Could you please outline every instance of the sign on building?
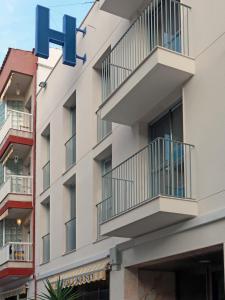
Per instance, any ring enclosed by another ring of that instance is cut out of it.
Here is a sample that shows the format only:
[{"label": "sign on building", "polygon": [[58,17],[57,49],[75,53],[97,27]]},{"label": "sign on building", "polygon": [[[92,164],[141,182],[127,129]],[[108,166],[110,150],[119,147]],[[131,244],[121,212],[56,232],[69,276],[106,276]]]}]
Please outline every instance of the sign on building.
[{"label": "sign on building", "polygon": [[77,28],[76,18],[64,14],[63,21],[63,31],[61,32],[50,28],[50,12],[48,8],[38,5],[37,4],[36,11],[36,23],[35,46],[35,55],[47,59],[49,56],[49,42],[62,46],[63,52],[63,64],[70,66],[75,66],[77,63],[77,59],[82,60],[84,63],[86,60],[86,55],[80,57],[77,53],[77,47],[76,36],[77,32],[81,32],[84,36],[86,33],[86,28],[84,29]]}]

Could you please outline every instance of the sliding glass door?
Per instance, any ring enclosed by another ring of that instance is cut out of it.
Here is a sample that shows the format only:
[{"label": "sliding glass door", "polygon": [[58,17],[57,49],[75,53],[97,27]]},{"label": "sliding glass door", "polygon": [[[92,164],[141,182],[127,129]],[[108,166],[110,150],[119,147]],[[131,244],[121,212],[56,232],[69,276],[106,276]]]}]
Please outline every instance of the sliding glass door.
[{"label": "sliding glass door", "polygon": [[179,104],[170,110],[160,118],[149,126],[150,156],[149,163],[150,161],[150,184],[152,188],[152,198],[158,194],[168,196],[183,197],[185,193],[184,188],[184,148],[182,143],[183,141],[183,121],[182,104]]}]

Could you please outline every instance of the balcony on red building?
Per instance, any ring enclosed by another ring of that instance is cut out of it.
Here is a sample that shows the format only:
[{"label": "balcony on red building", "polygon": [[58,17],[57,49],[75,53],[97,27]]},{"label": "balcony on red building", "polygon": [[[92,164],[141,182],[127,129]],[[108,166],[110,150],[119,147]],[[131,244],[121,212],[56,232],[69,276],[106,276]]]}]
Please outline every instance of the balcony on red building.
[{"label": "balcony on red building", "polygon": [[32,242],[33,238],[33,207],[32,190],[33,180],[32,176],[33,168],[33,105],[35,97],[35,76],[37,59],[31,51],[26,51],[10,48],[2,65],[0,73],[0,294],[16,288],[20,288],[25,285],[29,278],[33,273],[33,246]]}]

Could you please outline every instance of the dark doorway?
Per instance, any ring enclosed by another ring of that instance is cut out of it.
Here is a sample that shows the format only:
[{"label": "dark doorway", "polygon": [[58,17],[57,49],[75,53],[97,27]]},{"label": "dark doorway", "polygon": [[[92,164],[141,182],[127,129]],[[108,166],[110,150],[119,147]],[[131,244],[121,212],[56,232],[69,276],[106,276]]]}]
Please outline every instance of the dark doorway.
[{"label": "dark doorway", "polygon": [[176,300],[225,300],[224,289],[224,272],[223,249],[222,245],[218,245],[213,247],[202,249],[176,256],[166,259],[162,262],[155,262],[149,264],[152,264],[141,269],[145,270],[169,273],[173,274]]},{"label": "dark doorway", "polygon": [[81,296],[78,300],[109,300],[109,280],[107,279],[108,280],[93,282],[95,283],[90,283],[85,285],[79,289]]}]

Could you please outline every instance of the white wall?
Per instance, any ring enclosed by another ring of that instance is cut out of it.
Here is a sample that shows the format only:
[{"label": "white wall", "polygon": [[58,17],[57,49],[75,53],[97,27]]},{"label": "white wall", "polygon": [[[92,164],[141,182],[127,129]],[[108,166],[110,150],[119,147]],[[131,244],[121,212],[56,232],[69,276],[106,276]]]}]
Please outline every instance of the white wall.
[{"label": "white wall", "polygon": [[[80,61],[75,68],[64,66],[60,60],[48,80],[46,89],[42,89],[37,99],[38,110],[37,115],[37,219],[36,227],[37,241],[36,247],[37,251],[36,263],[38,276],[42,278],[73,263],[80,263],[96,257],[103,256],[108,252],[109,248],[125,240],[119,239],[107,239],[96,243],[96,203],[100,201],[97,196],[101,194],[99,178],[97,178],[98,168],[93,158],[101,147],[93,149],[96,143],[96,118],[95,113],[101,103],[100,94],[100,80],[93,67],[108,47],[116,42],[128,26],[128,21],[98,10],[100,5],[96,3],[84,23],[87,28],[87,34],[84,38],[78,33],[78,51],[80,55],[87,54],[87,61],[84,65]],[[197,200],[199,204],[200,217],[205,214],[225,208],[224,195],[225,161],[224,157],[225,149],[224,129],[225,125],[224,116],[225,106],[224,102],[225,88],[224,82],[225,76],[225,20],[223,15],[225,4],[223,0],[218,0],[216,5],[208,0],[188,0],[184,2],[192,6],[190,21],[191,27],[190,35],[191,55],[196,59],[196,74],[183,88],[184,126],[184,141],[195,145],[195,159],[196,163],[194,173]],[[136,124],[133,128],[113,124],[112,145],[113,167],[147,144],[147,124]],[[60,213],[64,210],[64,200],[63,183],[76,173],[77,201],[77,251],[64,256],[65,247],[64,214]],[[77,119],[77,164],[65,174],[65,153],[64,110],[63,105],[76,89]],[[40,208],[40,202],[50,195],[51,202],[51,260],[49,264],[41,265],[41,257],[42,245],[40,235],[40,225],[42,221],[42,214]],[[50,122],[51,129],[51,186],[48,192],[42,193],[42,175],[41,164],[43,153],[41,133]],[[216,240],[208,238],[208,226],[200,232],[202,240],[201,245],[212,244]],[[145,253],[143,248],[139,252],[140,261],[154,257]],[[132,265],[131,259],[139,261],[132,251],[132,243],[127,258]],[[174,237],[171,241],[178,252],[182,250]],[[189,248],[199,247],[200,243],[191,243],[191,237]],[[162,237],[156,250],[163,246],[165,241]],[[218,242],[223,242],[224,238],[220,235]],[[167,254],[167,249],[163,249],[162,256]],[[171,235],[175,234],[175,229],[171,228]],[[213,218],[218,218],[216,213]]]}]

